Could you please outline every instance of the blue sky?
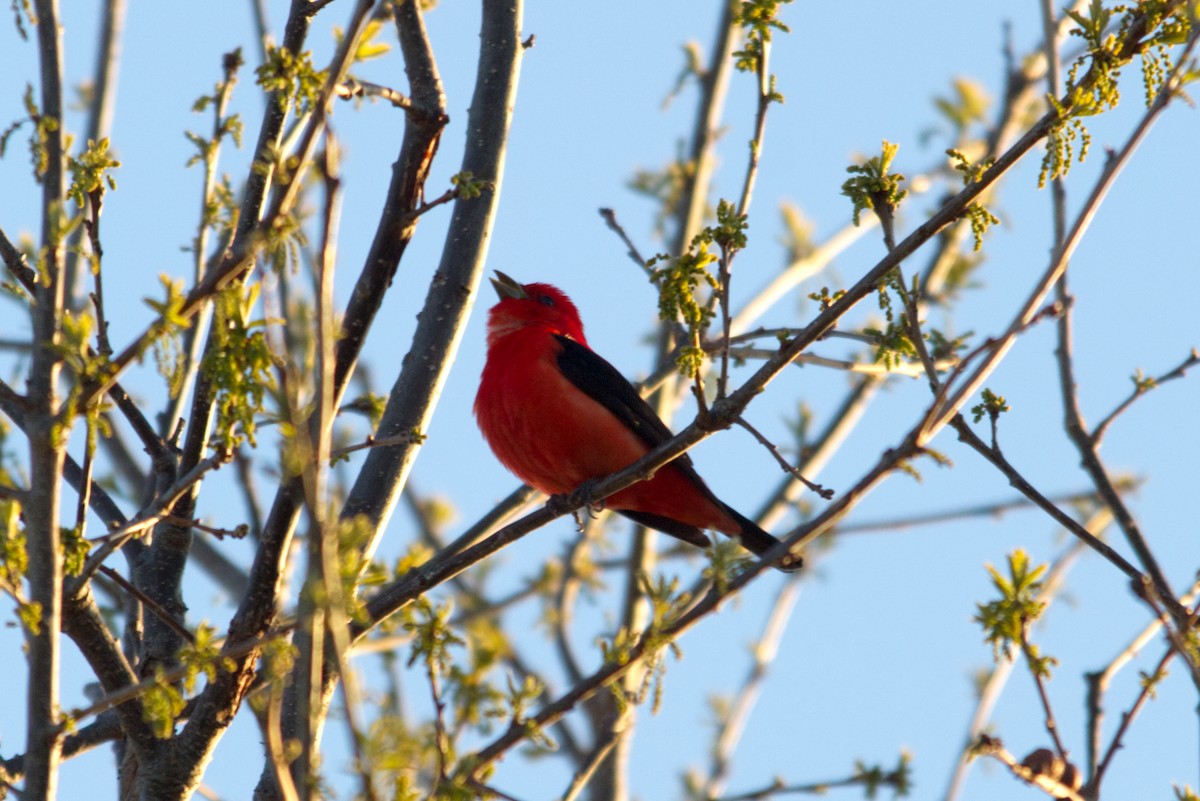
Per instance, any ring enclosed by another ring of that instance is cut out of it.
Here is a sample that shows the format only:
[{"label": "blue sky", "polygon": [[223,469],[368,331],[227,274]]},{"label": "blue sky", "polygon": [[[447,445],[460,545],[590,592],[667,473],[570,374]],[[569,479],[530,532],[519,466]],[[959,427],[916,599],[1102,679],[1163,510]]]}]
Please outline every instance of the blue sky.
[{"label": "blue sky", "polygon": [[[973,707],[972,675],[992,661],[972,616],[977,602],[992,597],[984,563],[1000,564],[1018,546],[1047,562],[1066,547],[1064,536],[1046,516],[1023,510],[997,518],[848,536],[814,562],[734,765],[729,792],[759,788],[777,775],[796,783],[844,777],[856,759],[892,765],[901,748],[913,752],[917,798],[941,798]],[[710,47],[717,3],[528,3],[524,29],[538,38],[524,62],[489,269],[559,285],[577,301],[592,345],[630,377],[647,373],[656,296],[596,212],[611,206],[646,254],[664,249],[652,234],[653,206],[626,187],[634,170],[663,166],[690,131],[694,86],[663,108],[689,40]],[[913,175],[941,162],[947,141],[931,103],[957,76],[972,78],[996,99],[1001,87],[1005,22],[1020,54],[1041,40],[1037,3],[967,4],[927,0],[917,3],[795,3],[782,12],[793,33],[776,37],[772,66],[787,102],[771,109],[747,252],[738,259],[735,294],[763,287],[783,264],[781,202],[799,205],[821,239],[848,225],[851,204],[839,194],[846,164],[887,140],[901,144],[896,169]],[[151,320],[140,298],[157,292],[157,274],[186,277],[201,183],[183,130],[205,131],[210,121],[189,109],[219,78],[221,54],[239,45],[249,58],[234,100],[252,142],[262,101],[251,78],[257,50],[247,3],[134,3],[126,21],[113,141],[122,165],[104,211],[105,274],[114,343],[125,343]],[[1174,366],[1200,341],[1193,300],[1200,295],[1200,257],[1195,246],[1197,111],[1178,103],[1166,114],[1120,179],[1071,265],[1083,415],[1094,424],[1129,393],[1136,368],[1154,376]],[[669,665],[663,710],[639,713],[630,787],[642,800],[678,797],[680,771],[705,764],[711,733],[707,696],[728,691],[748,670],[747,652],[783,579],[772,575],[682,639],[683,661]],[[1141,399],[1108,434],[1102,455],[1113,470],[1144,479],[1131,505],[1175,588],[1189,585],[1200,561],[1193,497],[1200,466],[1195,375]],[[1103,667],[1150,619],[1115,568],[1089,555],[1072,570],[1065,595],[1036,633],[1044,650],[1062,659],[1050,687],[1063,736],[1082,759],[1083,673]],[[516,486],[482,442],[469,412],[484,355],[482,317],[492,298],[485,284],[412,482],[454,504],[459,531]],[[993,206],[1003,223],[987,236],[985,264],[948,327],[981,338],[1001,332],[1048,258],[1050,197],[1036,188],[1038,149],[1009,176]],[[1024,336],[988,384],[1013,406],[1000,431],[1005,454],[1047,495],[1086,489],[1077,455],[1062,436],[1052,325],[1042,325]],[[1106,797],[1168,797],[1170,781],[1197,785],[1195,691],[1177,669],[1136,723],[1106,782]],[[382,104],[342,105],[332,118],[345,150],[345,195],[338,289],[345,294],[367,249],[402,127],[401,112]],[[895,476],[854,511],[851,523],[1007,500],[1015,494],[981,459],[945,433],[933,444],[954,460],[952,469],[922,468],[924,482]],[[427,187],[433,197],[458,169],[479,41],[477,4],[445,0],[426,16],[452,119]],[[379,391],[391,385],[441,248],[448,216],[444,209],[424,218],[363,357]],[[820,480],[839,491],[851,485],[910,426],[929,395],[923,381],[892,379]],[[733,430],[694,451],[700,470],[723,498],[749,515],[779,479],[778,467],[747,435]],[[845,375],[811,366],[785,373],[751,409],[749,419],[780,442],[788,442],[786,421],[804,401],[821,425],[845,390]],[[1126,68],[1122,108],[1090,123],[1094,153],[1069,176],[1069,207],[1078,210],[1110,147],[1121,145],[1142,111],[1137,67]],[[851,284],[883,254],[880,238],[872,231],[765,318],[767,323],[801,325],[815,312],[805,293]],[[38,231],[37,196],[20,133],[0,165],[0,225],[12,237]],[[224,799],[246,798],[261,766],[256,728],[240,720],[219,747],[207,784]],[[994,730],[1018,756],[1046,744],[1030,677],[1018,668],[994,715]],[[714,197],[730,197],[740,189],[753,103],[749,78],[733,77]],[[0,127],[20,117],[23,86],[36,78],[35,47],[0,25]],[[570,778],[561,762],[509,757],[494,783],[522,799],[556,797]],[[527,576],[572,535],[569,522],[560,521],[497,557],[496,592]],[[74,85],[91,67],[98,18],[92,4],[69,3],[64,10],[67,80]],[[14,690],[0,697],[0,755],[24,748],[18,630],[0,629]],[[993,765],[976,764],[966,794],[977,801],[1040,797]],[[111,776],[109,752],[101,749],[64,767],[62,797],[80,797]],[[228,620],[228,600],[198,571],[188,577],[189,622]],[[218,525],[237,524],[230,475],[219,474],[206,489],[200,512]],[[1113,685],[1108,731],[1162,646],[1158,641]],[[345,23],[347,3],[334,3],[318,17],[312,40],[320,65],[331,49],[328,26]],[[404,87],[396,53],[355,71],[363,79]],[[81,705],[82,664],[68,646],[63,703]],[[901,235],[922,222],[936,200],[926,195],[911,199],[899,217]],[[410,535],[410,521],[398,512],[380,556],[398,555]],[[162,402],[153,370],[145,367],[129,381],[153,409]],[[0,340],[25,335],[15,305],[2,301]],[[327,734],[327,765],[336,777],[345,737],[336,723]],[[223,169],[238,177],[249,155],[230,150]],[[576,645],[591,665],[600,659],[590,631]],[[538,610],[521,607],[512,624],[532,627]],[[0,375],[13,382],[18,367],[0,352]],[[270,22],[281,25],[287,4],[271,2]],[[246,559],[248,544],[224,543],[233,558]],[[847,324],[866,324],[871,310],[865,303]],[[838,345],[821,342],[812,352],[838,356]],[[591,625],[603,630],[612,612],[597,611]],[[692,577],[699,561],[673,568]]]}]

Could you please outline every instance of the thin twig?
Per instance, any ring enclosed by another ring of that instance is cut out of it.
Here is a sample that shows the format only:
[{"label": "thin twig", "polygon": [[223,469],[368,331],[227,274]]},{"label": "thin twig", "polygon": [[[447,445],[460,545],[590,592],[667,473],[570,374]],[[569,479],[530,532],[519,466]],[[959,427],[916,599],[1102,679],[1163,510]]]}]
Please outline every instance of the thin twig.
[{"label": "thin twig", "polygon": [[107,534],[101,547],[91,554],[79,575],[74,578],[67,589],[68,594],[75,594],[83,584],[87,582],[109,556],[138,534],[156,525],[169,515],[169,511],[177,501],[193,488],[208,472],[217,469],[229,460],[227,453],[219,453],[200,462],[197,466],[180,478],[135,518],[119,528]]},{"label": "thin twig", "polygon": [[[63,743],[62,758],[66,760],[83,754],[97,747],[120,739],[124,734],[116,714],[111,711],[98,717],[96,721],[66,735]],[[0,761],[0,785],[10,782],[17,782],[24,777],[24,754],[18,754]],[[8,789],[14,793],[14,797],[22,798],[19,789],[7,784]]]},{"label": "thin twig", "polygon": [[739,794],[719,797],[716,801],[763,801],[777,795],[805,795],[824,796],[830,789],[864,786],[874,789],[881,785],[890,786],[899,790],[904,779],[901,771],[892,771],[879,778],[858,773],[844,778],[798,784],[789,784],[777,779],[765,787]]},{"label": "thin twig", "polygon": [[788,462],[779,451],[778,447],[743,417],[739,416],[736,421],[738,425],[744,428],[752,434],[758,442],[764,446],[782,468],[794,478],[824,499],[828,500],[833,497],[835,491],[809,480],[799,470]]},{"label": "thin twig", "polygon": [[1156,685],[1166,674],[1167,665],[1179,653],[1172,643],[1157,663],[1153,672],[1143,678],[1140,690],[1134,702],[1128,711],[1122,714],[1120,721],[1107,750],[1097,766],[1087,785],[1086,792],[1090,798],[1098,798],[1101,783],[1116,753],[1124,747],[1124,739],[1129,727],[1146,703],[1153,698]]},{"label": "thin twig", "polygon": [[749,159],[743,181],[743,185],[738,207],[738,215],[748,215],[758,172],[766,130],[766,119],[769,108],[779,98],[774,94],[773,77],[770,73],[769,64],[771,45],[771,37],[763,36],[758,39],[759,51],[755,60],[755,76],[757,80],[757,91],[754,126],[754,134],[749,144]]},{"label": "thin twig", "polygon": [[647,275],[651,275],[651,270],[648,266],[647,261],[641,254],[637,247],[617,220],[615,212],[612,208],[600,208],[599,212],[609,228],[616,233],[626,247],[629,256]]},{"label": "thin twig", "polygon": [[[174,455],[147,420],[141,410],[124,389],[120,383],[113,380],[108,393],[158,467],[172,462]],[[0,229],[0,253],[9,269],[31,296],[36,298],[40,284],[34,271],[28,265],[23,254],[18,251]],[[88,346],[86,356],[90,359],[98,359],[96,350]],[[84,404],[79,403],[77,408],[87,408]]]},{"label": "thin twig", "polygon": [[[1161,619],[1156,618],[1140,632],[1101,670],[1087,673],[1088,692],[1087,697],[1087,758],[1089,785],[1097,773],[1100,757],[1100,744],[1104,714],[1102,702],[1113,678],[1141,652],[1156,636],[1162,627]],[[1194,605],[1200,594],[1200,581],[1196,581],[1181,600],[1182,604]]]},{"label": "thin twig", "polygon": [[901,267],[897,267],[898,273],[897,285],[900,289],[900,294],[905,307],[905,318],[908,328],[908,337],[917,353],[932,393],[937,396],[941,387],[941,379],[939,375],[939,367],[929,353],[920,324],[920,317],[922,309],[925,305],[920,295],[920,283],[915,277],[911,287],[906,285]]},{"label": "thin twig", "polygon": [[617,744],[619,737],[617,733],[610,731],[588,756],[587,760],[577,769],[562,797],[562,801],[574,801],[588,784],[598,768],[611,753]]},{"label": "thin twig", "polygon": [[1157,377],[1147,380],[1134,380],[1135,387],[1131,394],[1101,421],[1095,428],[1090,436],[1095,446],[1099,445],[1109,427],[1117,417],[1126,411],[1137,399],[1166,382],[1184,377],[1188,369],[1200,362],[1200,351],[1193,348],[1185,359],[1176,367]]},{"label": "thin twig", "polygon": [[[515,605],[532,598],[539,597],[542,593],[536,578],[528,580],[523,587],[497,599],[490,599],[483,591],[481,576],[472,581],[472,576],[461,574],[452,579],[465,601],[462,609],[448,620],[447,625],[452,629],[458,630],[477,619],[496,620],[499,615]],[[442,539],[437,532],[425,504],[417,496],[410,481],[406,485],[402,497],[408,504],[421,531],[422,539],[439,550],[444,550]],[[502,658],[521,681],[531,678],[543,687],[550,687],[548,680],[531,669],[519,656],[518,649],[519,641],[511,641]],[[573,759],[578,761],[583,759],[583,753],[574,734],[567,727],[564,722],[559,722],[555,732],[560,748]],[[409,634],[397,637],[380,638],[355,644],[352,649],[353,655],[397,647],[410,639]],[[557,603],[556,610],[558,615],[566,615],[566,606]],[[577,548],[583,540],[576,540]]]},{"label": "thin twig", "polygon": [[409,445],[415,442],[423,441],[424,437],[417,433],[411,432],[404,432],[393,436],[377,438],[373,435],[369,435],[362,443],[331,450],[329,458],[331,464],[342,459],[350,454],[361,450]]},{"label": "thin twig", "polygon": [[[87,486],[91,507],[106,525],[111,527],[124,525],[127,519],[108,493],[93,480]],[[0,409],[11,418],[16,425],[26,432],[27,423],[26,416],[29,410],[28,401],[10,388],[4,381],[0,379]],[[62,470],[63,477],[78,493],[83,491],[83,470],[69,455],[65,455]]]},{"label": "thin twig", "polygon": [[90,257],[91,267],[94,283],[94,290],[91,297],[96,313],[96,333],[97,341],[96,350],[103,357],[111,356],[112,348],[108,338],[108,322],[105,315],[102,273],[103,250],[100,235],[100,218],[103,205],[103,187],[88,193],[88,211],[90,216],[84,222],[84,227],[88,236],[91,252]]},{"label": "thin twig", "polygon": [[[875,532],[895,532],[908,528],[952,522],[966,518],[979,517],[999,517],[1008,511],[1031,508],[1035,505],[1030,499],[1017,497],[1010,500],[972,506],[963,507],[925,514],[871,521],[841,524],[837,528],[837,534],[842,535]],[[1069,506],[1087,501],[1099,503],[1100,499],[1094,491],[1090,491],[1050,497],[1047,499],[1056,506]]]},{"label": "thin twig", "polygon": [[962,417],[958,416],[949,424],[959,433],[959,440],[978,452],[999,469],[1013,487],[1023,494],[1071,533],[1108,560],[1134,582],[1140,584],[1143,577],[1140,571],[1105,542],[1074,520],[1032,486],[999,450],[983,442],[974,432]]},{"label": "thin twig", "polygon": [[[813,365],[862,375],[879,376],[898,376],[914,378],[927,374],[927,368],[920,363],[899,362],[892,364],[877,362],[862,362],[829,358],[805,352],[792,361],[796,366]],[[730,355],[740,359],[769,359],[774,351],[762,348],[742,347],[729,349]],[[945,359],[934,362],[934,370],[939,371],[949,370],[959,363],[954,359]]]},{"label": "thin twig", "polygon": [[264,733],[269,765],[277,783],[277,787],[284,801],[299,801],[299,795],[292,778],[281,726],[282,690],[280,681],[272,682],[269,693],[265,729]]},{"label": "thin twig", "polygon": [[1022,632],[1020,646],[1024,655],[1036,688],[1043,712],[1043,723],[1055,747],[1057,754],[1065,761],[1068,756],[1068,752],[1064,745],[1058,732],[1058,727],[1046,687],[1046,675],[1034,667],[1037,658],[1033,647],[1028,638],[1027,624],[1026,630]]},{"label": "thin twig", "polygon": [[106,576],[148,609],[182,639],[194,646],[196,642],[194,634],[180,623],[176,618],[153,599],[143,592],[117,571],[105,565],[100,565],[97,571]]},{"label": "thin twig", "polygon": [[583,679],[584,673],[570,643],[568,631],[581,582],[576,571],[576,562],[588,541],[587,535],[573,538],[562,561],[562,574],[558,583],[552,619],[552,624],[555,646],[561,663],[570,684],[575,684]]},{"label": "thin twig", "polygon": [[205,524],[195,518],[183,518],[168,514],[162,517],[161,521],[168,524],[185,528],[195,529],[212,535],[219,539],[229,538],[238,539],[244,538],[249,532],[248,527],[243,524],[232,529],[216,527]]},{"label": "thin twig", "polygon": [[250,458],[241,447],[234,450],[233,464],[237,474],[237,483],[246,508],[246,514],[249,519],[250,534],[254,540],[259,540],[261,536],[263,515],[259,505],[255,487],[255,477]]},{"label": "thin twig", "polygon": [[458,199],[462,195],[460,187],[454,187],[447,190],[441,195],[431,201],[422,203],[407,216],[406,221],[410,222],[415,220],[432,209]]},{"label": "thin twig", "polygon": [[[744,220],[748,215],[756,181],[766,129],[766,118],[769,107],[777,99],[773,87],[773,78],[768,70],[771,41],[769,35],[758,38],[758,52],[755,59],[756,75],[758,81],[754,133],[749,145],[749,159],[744,177],[741,196],[737,208],[737,215]],[[723,398],[727,395],[730,357],[730,339],[732,334],[731,287],[733,262],[738,250],[721,246],[721,256],[718,261],[718,287],[716,292],[721,321],[720,354],[719,376],[717,382],[717,398]]]},{"label": "thin twig", "polygon": [[85,449],[82,470],[83,475],[77,502],[75,523],[74,528],[76,535],[80,538],[86,538],[86,528],[87,512],[90,505],[92,483],[93,463],[96,447],[96,421],[92,415],[87,415],[86,422]]},{"label": "thin twig", "polygon": [[445,704],[441,697],[440,682],[437,665],[437,657],[432,654],[426,654],[425,661],[430,694],[434,710],[434,746],[436,754],[436,771],[431,790],[431,797],[437,797],[440,785],[446,782],[448,775],[447,769],[450,761],[451,742],[445,724]]}]

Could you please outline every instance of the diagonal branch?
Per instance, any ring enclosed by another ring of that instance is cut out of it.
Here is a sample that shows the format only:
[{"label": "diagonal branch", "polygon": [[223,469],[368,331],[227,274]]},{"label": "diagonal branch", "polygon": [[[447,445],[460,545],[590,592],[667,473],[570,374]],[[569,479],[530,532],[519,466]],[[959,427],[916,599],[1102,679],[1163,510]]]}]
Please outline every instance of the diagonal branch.
[{"label": "diagonal branch", "polygon": [[[1099,438],[1088,432],[1082,417],[1071,352],[1069,316],[1064,315],[1059,324],[1058,364],[1066,432],[1080,454],[1083,467],[1114,514],[1117,523],[1152,582],[1155,591],[1181,631],[1189,631],[1194,624],[1187,610],[1179,604],[1137,521],[1117,489],[1098,453]],[[1057,251],[1055,261],[1062,273],[1082,230],[1091,219],[1101,199],[1121,169],[1140,145],[1152,125],[1179,91],[1179,75],[1191,61],[1191,55],[1200,37],[1200,30],[1194,29],[1151,105],[1119,152],[1111,157],[1070,234]],[[1189,666],[1193,682],[1200,688],[1200,665],[1193,654],[1184,649],[1183,655]]]},{"label": "diagonal branch", "polygon": [[1187,371],[1200,362],[1200,351],[1193,348],[1188,355],[1179,365],[1157,377],[1148,379],[1134,379],[1135,387],[1131,394],[1107,415],[1095,428],[1091,435],[1094,447],[1098,447],[1105,434],[1115,419],[1125,412],[1135,401],[1151,390],[1156,388],[1164,383],[1184,377]]}]

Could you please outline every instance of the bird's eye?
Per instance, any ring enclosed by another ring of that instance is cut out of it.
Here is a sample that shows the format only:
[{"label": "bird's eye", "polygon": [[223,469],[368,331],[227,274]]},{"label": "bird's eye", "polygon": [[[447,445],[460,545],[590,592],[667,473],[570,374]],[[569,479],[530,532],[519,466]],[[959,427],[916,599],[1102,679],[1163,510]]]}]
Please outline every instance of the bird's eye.
[{"label": "bird's eye", "polygon": [[542,295],[538,297],[538,302],[548,307],[553,307],[556,305],[554,299],[547,295]]}]

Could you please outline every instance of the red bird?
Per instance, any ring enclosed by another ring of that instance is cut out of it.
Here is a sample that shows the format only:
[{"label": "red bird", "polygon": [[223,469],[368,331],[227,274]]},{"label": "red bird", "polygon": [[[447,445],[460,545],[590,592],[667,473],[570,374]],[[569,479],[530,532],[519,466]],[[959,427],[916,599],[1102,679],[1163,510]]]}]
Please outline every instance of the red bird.
[{"label": "red bird", "polygon": [[[492,282],[501,299],[489,312],[486,362],[473,409],[482,433],[499,460],[523,482],[550,495],[571,493],[590,480],[602,478],[630,465],[673,434],[618,370],[589,348],[576,307],[562,291],[545,283],[520,284],[499,271]],[[700,547],[710,546],[705,528],[735,537],[750,551],[760,556],[780,542],[717,498],[700,477],[686,453],[659,470],[653,477],[607,497],[605,506],[639,523]],[[789,556],[776,568],[791,571],[802,566],[799,557]]]}]

